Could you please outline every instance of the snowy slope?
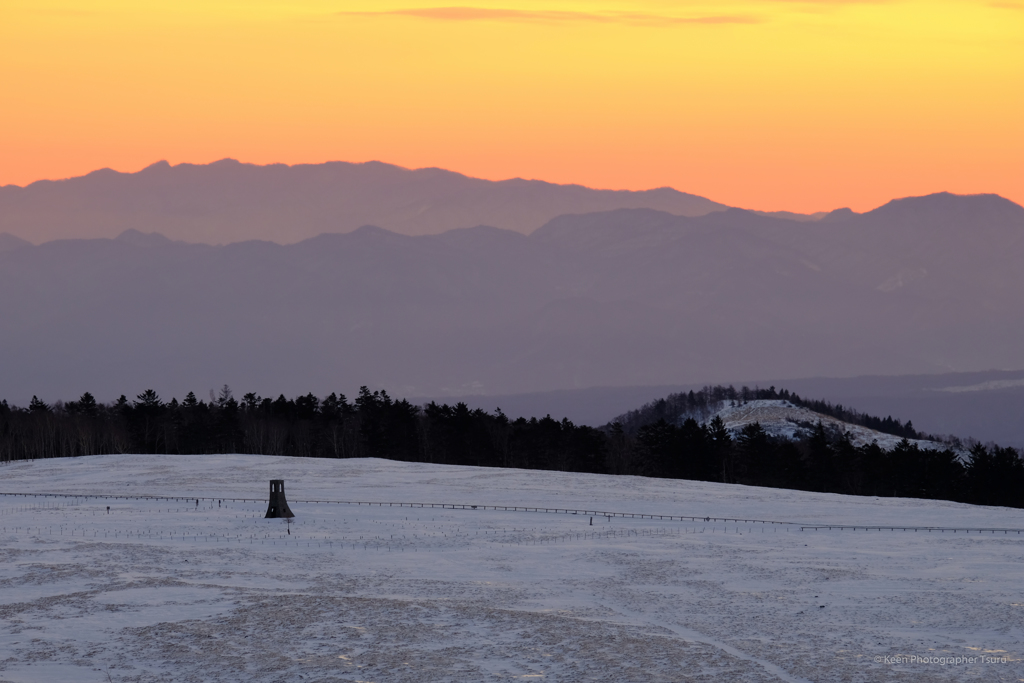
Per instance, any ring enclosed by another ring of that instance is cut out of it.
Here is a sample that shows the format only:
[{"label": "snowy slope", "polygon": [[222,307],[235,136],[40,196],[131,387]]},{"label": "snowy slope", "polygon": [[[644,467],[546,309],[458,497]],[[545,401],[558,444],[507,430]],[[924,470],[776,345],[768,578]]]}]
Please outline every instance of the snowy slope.
[{"label": "snowy slope", "polygon": [[[773,436],[791,439],[808,437],[817,423],[821,422],[829,432],[849,433],[851,441],[856,447],[876,442],[881,448],[890,450],[901,441],[900,437],[842,421],[783,400],[755,400],[734,405],[724,402],[707,420],[719,415],[727,428],[735,437],[745,426],[757,422],[768,433]],[[949,446],[938,442],[926,440],[907,440],[925,449],[943,450]]]},{"label": "snowy slope", "polygon": [[[1024,510],[973,507],[944,501],[863,498],[697,482],[413,464],[374,460],[320,460],[258,456],[110,456],[0,465],[0,492],[0,508],[0,680],[5,681],[551,681],[1015,681],[1024,677],[1024,609],[1018,574],[1024,552]],[[494,505],[713,517],[711,522],[684,522],[585,515],[482,509]],[[296,523],[261,519],[270,478],[283,478]],[[819,523],[901,527],[897,531],[811,530],[800,526]],[[976,657],[960,663],[898,662],[895,657]],[[477,504],[477,509],[401,507],[387,503]],[[377,501],[375,506],[310,501]],[[960,531],[901,530],[918,526]]]}]

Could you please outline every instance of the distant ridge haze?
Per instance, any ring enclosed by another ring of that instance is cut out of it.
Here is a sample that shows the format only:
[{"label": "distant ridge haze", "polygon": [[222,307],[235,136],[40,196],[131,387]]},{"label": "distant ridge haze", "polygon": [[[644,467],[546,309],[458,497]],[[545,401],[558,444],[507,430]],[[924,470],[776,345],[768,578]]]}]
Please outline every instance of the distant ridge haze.
[{"label": "distant ridge haze", "polygon": [[374,225],[405,235],[437,234],[452,229],[487,225],[528,234],[556,216],[569,213],[589,213],[621,208],[648,208],[686,216],[698,216],[728,208],[711,200],[666,188],[638,191],[597,190],[577,185],[561,185],[535,180],[488,181],[434,168],[411,170],[379,162],[354,163],[334,162],[311,165],[253,165],[226,159],[206,165],[156,163],[133,174],[104,169],[66,180],[38,181],[25,187],[0,186],[0,233],[9,233],[37,244],[57,239],[112,238],[129,229],[160,233],[171,239],[195,243],[224,244],[254,239],[290,244],[324,233],[346,233],[364,225]]},{"label": "distant ridge haze", "polygon": [[800,222],[732,208],[689,218],[647,208],[556,216],[528,236],[505,228],[475,227],[416,237],[368,226],[343,234],[325,234],[286,246],[264,241],[244,241],[220,247],[187,243],[132,229],[115,239],[59,240],[32,247],[12,238],[0,241],[0,384],[9,400],[73,398],[87,390],[104,399],[149,388],[174,397],[222,385],[268,394],[351,392],[363,384],[402,396],[524,393],[578,388],[678,384],[760,378],[915,374],[1024,368],[1024,269],[1024,208],[994,195],[937,195],[899,200],[864,214],[836,211],[815,222]]}]

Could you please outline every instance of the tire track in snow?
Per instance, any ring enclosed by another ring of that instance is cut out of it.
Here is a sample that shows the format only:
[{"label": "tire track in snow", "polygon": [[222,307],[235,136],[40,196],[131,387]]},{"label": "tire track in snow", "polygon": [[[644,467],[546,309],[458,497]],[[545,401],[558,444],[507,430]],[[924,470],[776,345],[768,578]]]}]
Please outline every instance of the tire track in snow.
[{"label": "tire track in snow", "polygon": [[665,621],[652,621],[642,612],[624,606],[620,604],[608,604],[602,599],[602,605],[632,619],[631,626],[643,626],[664,628],[674,633],[682,640],[704,644],[721,650],[737,658],[757,665],[772,675],[788,683],[814,683],[809,680],[789,673],[777,665],[765,660],[748,654],[732,646],[713,638],[707,636],[695,630]]}]

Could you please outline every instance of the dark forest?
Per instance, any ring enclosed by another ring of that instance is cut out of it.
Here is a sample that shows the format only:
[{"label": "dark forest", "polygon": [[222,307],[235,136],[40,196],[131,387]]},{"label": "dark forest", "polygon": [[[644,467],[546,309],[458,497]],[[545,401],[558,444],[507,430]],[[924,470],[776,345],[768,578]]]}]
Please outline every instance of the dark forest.
[{"label": "dark forest", "polygon": [[[784,390],[717,387],[671,396],[629,413],[602,428],[575,425],[566,419],[509,417],[502,413],[434,403],[418,406],[363,387],[352,402],[343,395],[262,398],[249,392],[239,402],[227,387],[204,402],[192,394],[165,402],[150,389],[130,401],[124,396],[110,404],[99,403],[87,392],[79,400],[48,405],[34,397],[27,409],[0,402],[0,461],[116,453],[243,453],[328,458],[376,457],[411,462],[613,474],[709,481],[857,495],[943,499],[977,504],[1024,507],[1024,461],[1015,449],[981,444],[924,449],[907,439],[924,438],[909,424],[888,418],[880,419],[820,401],[806,401]],[[732,435],[719,418],[705,419],[721,401],[740,402],[767,398],[784,400],[847,421],[904,438],[890,451],[873,444],[855,447],[846,434],[828,430],[821,424],[807,425],[807,436],[794,440],[772,437],[755,423]]]}]

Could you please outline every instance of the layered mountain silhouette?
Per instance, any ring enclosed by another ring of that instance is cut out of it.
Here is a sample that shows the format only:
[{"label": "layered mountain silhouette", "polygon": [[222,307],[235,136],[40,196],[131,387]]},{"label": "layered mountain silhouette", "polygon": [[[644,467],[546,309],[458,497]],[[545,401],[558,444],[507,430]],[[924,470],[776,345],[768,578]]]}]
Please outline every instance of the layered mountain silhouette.
[{"label": "layered mountain silhouette", "polygon": [[811,223],[728,209],[692,218],[643,208],[558,216],[530,234],[483,226],[414,237],[375,227],[314,237],[289,246],[251,240],[224,246],[189,244],[145,231],[126,231],[116,239],[60,240],[34,246],[8,239],[0,251],[0,385],[11,400],[74,398],[87,389],[106,401],[133,387],[176,396],[223,385],[269,395],[354,390],[363,384],[407,397],[547,391],[580,387],[658,385],[790,377],[884,375],[1021,368],[1024,364],[1024,319],[1020,294],[1024,287],[1024,208],[999,197],[939,195],[899,200],[862,215],[840,210]]},{"label": "layered mountain silhouette", "polygon": [[315,165],[251,165],[227,159],[206,165],[156,163],[136,173],[121,173],[106,169],[68,180],[36,182],[26,187],[0,186],[0,232],[7,232],[37,244],[56,239],[114,237],[128,229],[162,233],[170,239],[217,245],[259,238],[288,245],[327,232],[348,232],[370,223],[406,235],[434,234],[455,228],[486,224],[527,234],[557,215],[627,208],[650,208],[691,217],[726,208],[712,201],[668,188],[637,192],[596,190],[577,185],[559,185],[540,181],[516,179],[493,182],[435,168],[410,170],[378,162],[356,163],[333,162]]}]

